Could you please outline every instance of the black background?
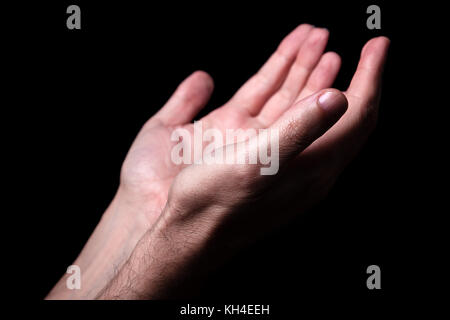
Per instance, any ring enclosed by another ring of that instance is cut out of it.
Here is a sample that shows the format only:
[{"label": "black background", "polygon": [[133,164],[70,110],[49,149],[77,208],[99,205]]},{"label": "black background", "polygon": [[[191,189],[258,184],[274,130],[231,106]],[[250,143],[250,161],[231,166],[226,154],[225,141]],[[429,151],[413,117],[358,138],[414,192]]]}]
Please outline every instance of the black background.
[{"label": "black background", "polygon": [[[19,158],[26,176],[18,182],[16,206],[18,212],[26,212],[27,235],[18,255],[28,263],[12,265],[9,270],[29,274],[32,279],[23,277],[15,283],[15,290],[27,298],[42,299],[76,258],[116,191],[121,163],[141,125],[161,107],[179,83],[194,70],[206,70],[215,79],[215,90],[206,112],[220,106],[258,69],[275,49],[280,40],[301,22],[330,29],[330,40],[327,48],[340,54],[344,63],[334,87],[345,90],[355,69],[362,45],[373,36],[386,35],[392,40],[385,73],[379,123],[364,149],[343,174],[325,202],[278,233],[245,250],[209,278],[199,298],[220,301],[235,300],[253,302],[293,301],[300,307],[306,300],[335,301],[376,306],[403,296],[419,294],[422,285],[430,281],[430,275],[424,275],[424,259],[432,265],[431,250],[424,240],[427,226],[421,219],[426,212],[422,208],[414,184],[422,175],[420,168],[411,164],[423,147],[420,137],[411,139],[412,117],[420,117],[420,97],[404,97],[416,91],[417,60],[422,42],[433,40],[423,28],[414,27],[414,16],[405,5],[398,8],[384,2],[343,3],[315,1],[235,3],[227,2],[163,3],[128,1],[73,1],[27,4],[17,9],[20,14],[11,27],[21,35],[11,37],[17,53],[7,61],[15,70],[10,79],[15,109],[22,121],[12,132],[20,141],[15,147],[26,155]],[[79,4],[82,14],[82,30],[66,30],[66,7],[71,4]],[[372,264],[380,265],[382,274],[382,290],[368,290],[366,268]],[[366,7],[377,3],[381,8],[382,30],[368,30]]]}]

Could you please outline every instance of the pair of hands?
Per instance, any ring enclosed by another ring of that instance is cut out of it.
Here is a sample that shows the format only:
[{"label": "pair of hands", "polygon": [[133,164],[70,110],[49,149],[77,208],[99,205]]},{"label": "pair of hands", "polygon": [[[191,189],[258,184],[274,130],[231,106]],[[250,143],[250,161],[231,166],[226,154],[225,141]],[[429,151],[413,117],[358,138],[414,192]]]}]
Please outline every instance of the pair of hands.
[{"label": "pair of hands", "polygon": [[[274,176],[260,175],[260,165],[248,164],[212,164],[176,165],[171,159],[171,151],[175,143],[171,139],[172,132],[180,127],[193,134],[192,120],[207,102],[213,90],[213,82],[208,74],[198,71],[184,80],[163,108],[145,124],[132,146],[123,164],[120,185],[116,196],[75,263],[80,266],[82,273],[82,290],[67,290],[64,276],[47,297],[52,299],[79,298],[114,298],[127,299],[175,297],[174,292],[189,292],[190,281],[197,280],[209,268],[215,266],[241,246],[306,210],[325,196],[342,170],[360,149],[376,122],[382,71],[390,41],[383,37],[371,39],[363,48],[360,61],[348,90],[344,92],[328,88],[333,84],[340,67],[340,57],[334,52],[324,53],[329,34],[327,30],[303,24],[290,33],[260,70],[224,105],[201,119],[204,129],[213,128],[225,133],[226,129],[276,129],[279,133],[280,171]],[[256,139],[249,138],[249,146],[256,145]]]}]

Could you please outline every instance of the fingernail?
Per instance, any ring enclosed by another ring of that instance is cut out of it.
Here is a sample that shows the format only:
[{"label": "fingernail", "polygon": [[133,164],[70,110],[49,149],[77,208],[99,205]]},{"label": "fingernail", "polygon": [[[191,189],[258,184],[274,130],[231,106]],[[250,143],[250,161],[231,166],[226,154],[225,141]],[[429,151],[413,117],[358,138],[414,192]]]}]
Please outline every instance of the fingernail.
[{"label": "fingernail", "polygon": [[338,91],[337,90],[335,91],[327,91],[319,96],[318,100],[318,104],[325,112],[333,114],[346,112],[345,111],[347,107],[347,101],[344,95]]}]

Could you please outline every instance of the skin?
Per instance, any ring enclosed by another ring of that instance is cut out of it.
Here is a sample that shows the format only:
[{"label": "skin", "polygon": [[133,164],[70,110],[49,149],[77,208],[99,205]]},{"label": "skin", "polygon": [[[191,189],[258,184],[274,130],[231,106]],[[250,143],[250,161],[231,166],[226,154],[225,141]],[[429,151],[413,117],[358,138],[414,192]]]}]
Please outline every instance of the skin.
[{"label": "skin", "polygon": [[[191,294],[203,275],[241,248],[311,207],[325,196],[349,161],[357,154],[376,124],[383,67],[386,59],[389,41],[386,37],[373,38],[363,47],[358,67],[346,92],[326,88],[331,86],[340,68],[340,57],[334,52],[323,53],[330,33],[326,30],[305,24],[299,26],[282,41],[276,51],[256,74],[245,83],[227,103],[201,119],[204,129],[211,128],[219,129],[225,134],[225,129],[276,128],[280,133],[280,171],[274,176],[261,176],[259,165],[227,164],[174,165],[169,155],[176,142],[169,140],[174,129],[182,127],[193,133],[192,120],[207,102],[213,90],[213,80],[205,72],[197,71],[183,81],[162,109],[145,124],[131,147],[122,167],[121,182],[116,195],[93,234],[74,263],[82,269],[82,290],[68,290],[65,285],[67,274],[62,278],[48,295],[47,299],[128,299],[185,297]],[[266,147],[251,137],[248,144],[253,148]],[[319,97],[329,97],[325,104]]]}]

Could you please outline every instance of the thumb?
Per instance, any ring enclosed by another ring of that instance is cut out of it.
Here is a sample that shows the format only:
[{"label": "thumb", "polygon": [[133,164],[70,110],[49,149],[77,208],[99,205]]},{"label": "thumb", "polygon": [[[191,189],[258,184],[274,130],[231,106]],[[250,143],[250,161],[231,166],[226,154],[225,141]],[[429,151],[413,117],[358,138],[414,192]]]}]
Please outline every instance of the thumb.
[{"label": "thumb", "polygon": [[279,147],[280,165],[297,155],[322,135],[337,122],[347,109],[348,102],[344,94],[335,89],[324,89],[304,99],[297,102],[288,109],[270,128],[275,129],[279,131]]},{"label": "thumb", "polygon": [[159,120],[166,125],[174,126],[189,123],[206,104],[211,96],[214,86],[212,78],[205,72],[201,71],[196,71],[182,82],[171,97],[160,111],[154,116]]}]

